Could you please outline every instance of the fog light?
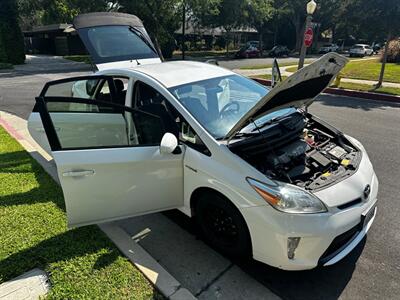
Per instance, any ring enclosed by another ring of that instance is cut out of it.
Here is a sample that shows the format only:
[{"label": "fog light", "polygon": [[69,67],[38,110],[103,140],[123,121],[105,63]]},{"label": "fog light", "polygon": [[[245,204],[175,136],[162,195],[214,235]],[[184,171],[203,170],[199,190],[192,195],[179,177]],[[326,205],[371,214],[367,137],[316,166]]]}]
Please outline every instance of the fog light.
[{"label": "fog light", "polygon": [[301,238],[299,237],[289,237],[287,240],[287,254],[289,259],[294,259],[295,254],[295,250],[296,250],[299,244]]}]

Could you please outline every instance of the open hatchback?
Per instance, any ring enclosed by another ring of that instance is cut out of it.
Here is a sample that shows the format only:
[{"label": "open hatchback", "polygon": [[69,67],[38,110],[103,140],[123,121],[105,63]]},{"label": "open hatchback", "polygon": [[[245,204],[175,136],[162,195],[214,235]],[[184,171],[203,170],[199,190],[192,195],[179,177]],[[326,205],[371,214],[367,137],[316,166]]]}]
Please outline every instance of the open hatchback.
[{"label": "open hatchback", "polygon": [[161,62],[160,58],[155,48],[140,19],[134,15],[119,13],[90,13],[79,15],[73,19],[73,24],[91,57],[92,62],[97,66],[98,70],[117,68],[126,68],[144,64]]}]

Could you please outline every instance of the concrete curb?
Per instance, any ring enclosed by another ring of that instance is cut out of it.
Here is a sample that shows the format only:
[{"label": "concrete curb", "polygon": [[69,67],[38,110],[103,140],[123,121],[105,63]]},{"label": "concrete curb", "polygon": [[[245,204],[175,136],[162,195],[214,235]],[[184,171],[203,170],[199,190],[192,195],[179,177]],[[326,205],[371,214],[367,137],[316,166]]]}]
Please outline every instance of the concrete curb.
[{"label": "concrete curb", "polygon": [[[377,93],[357,91],[344,89],[334,88],[329,88],[331,87],[324,89],[323,93],[350,97],[354,97],[364,99],[392,102],[396,103],[400,103],[400,96],[397,96]],[[260,78],[253,77],[250,79],[252,79],[263,85],[267,86],[271,86],[271,80],[268,80]]]},{"label": "concrete curb", "polygon": [[[100,228],[120,250],[144,275],[166,298],[175,300],[188,299],[198,299],[192,295],[190,291],[182,287],[180,283],[169,273],[147,252],[124,231],[112,223],[99,224]],[[20,143],[23,147],[44,169],[59,185],[55,164],[52,161],[50,156],[30,137],[27,127],[27,121],[8,113],[0,111],[0,125],[14,138]]]}]

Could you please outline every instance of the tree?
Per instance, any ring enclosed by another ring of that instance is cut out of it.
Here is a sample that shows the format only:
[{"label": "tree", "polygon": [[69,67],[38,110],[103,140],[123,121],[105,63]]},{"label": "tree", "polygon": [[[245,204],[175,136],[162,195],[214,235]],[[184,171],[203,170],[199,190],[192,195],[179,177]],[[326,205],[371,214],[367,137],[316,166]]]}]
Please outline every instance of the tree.
[{"label": "tree", "polygon": [[109,1],[105,0],[18,0],[19,11],[25,22],[24,25],[27,29],[35,25],[42,25],[58,23],[71,23],[74,17],[79,14],[84,13],[100,11],[107,11]]},{"label": "tree", "polygon": [[179,16],[180,6],[180,0],[165,0],[161,1],[155,0],[138,0],[134,1],[128,0],[121,0],[117,2],[121,5],[121,11],[137,15],[143,22],[145,27],[149,31],[159,55],[163,58],[162,48],[170,50],[168,54],[172,54],[171,49],[175,48],[175,41],[172,34],[179,28],[179,23],[181,19]]},{"label": "tree", "polygon": [[[389,43],[392,39],[400,34],[400,1],[396,0],[344,0],[340,8],[339,17],[341,19],[348,19],[341,24],[342,27],[346,27],[347,31],[352,33],[367,40],[386,40],[386,43],[382,60],[381,72],[377,83],[375,89],[381,88],[383,82],[388,50]],[[349,15],[352,18],[349,20]]]},{"label": "tree", "polygon": [[226,50],[228,54],[229,48],[229,42],[232,29],[248,24],[248,19],[247,2],[244,0],[221,0],[216,6],[214,14],[205,15],[203,20],[203,24],[207,26],[216,27],[221,27],[225,30],[226,34]]},{"label": "tree", "polygon": [[248,21],[249,25],[254,27],[258,31],[259,35],[259,47],[262,52],[263,46],[263,35],[267,22],[272,19],[274,13],[273,4],[273,0],[249,0],[247,9],[248,13]]},{"label": "tree", "polygon": [[24,48],[24,42],[22,33],[18,23],[18,10],[17,5],[15,0],[2,0],[0,4],[0,53],[3,57],[2,59],[6,58],[7,62],[14,64],[19,64],[23,63],[25,59]]}]

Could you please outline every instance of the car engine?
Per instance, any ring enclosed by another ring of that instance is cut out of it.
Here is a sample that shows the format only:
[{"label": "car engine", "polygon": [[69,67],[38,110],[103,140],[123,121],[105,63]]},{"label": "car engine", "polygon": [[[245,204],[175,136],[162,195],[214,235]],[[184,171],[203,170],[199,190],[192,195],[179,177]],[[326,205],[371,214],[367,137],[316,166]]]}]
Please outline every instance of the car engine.
[{"label": "car engine", "polygon": [[294,184],[309,190],[314,191],[328,186],[351,175],[358,167],[361,157],[361,152],[352,145],[340,132],[309,114],[297,112],[267,127],[256,136],[243,139],[229,145],[230,149],[247,161],[260,171],[270,178]]}]

